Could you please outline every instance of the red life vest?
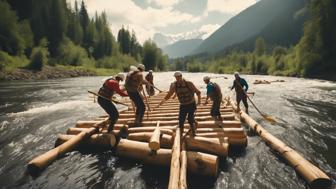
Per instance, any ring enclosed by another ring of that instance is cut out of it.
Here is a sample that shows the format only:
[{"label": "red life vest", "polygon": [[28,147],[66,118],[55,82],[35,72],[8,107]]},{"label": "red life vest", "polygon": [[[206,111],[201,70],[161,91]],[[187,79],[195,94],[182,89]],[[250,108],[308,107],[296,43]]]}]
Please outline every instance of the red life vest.
[{"label": "red life vest", "polygon": [[115,93],[116,92],[108,87],[108,82],[111,80],[117,81],[113,78],[109,78],[111,79],[107,79],[104,83],[103,85],[99,90],[98,94],[99,94],[106,98],[111,99],[112,97]]}]

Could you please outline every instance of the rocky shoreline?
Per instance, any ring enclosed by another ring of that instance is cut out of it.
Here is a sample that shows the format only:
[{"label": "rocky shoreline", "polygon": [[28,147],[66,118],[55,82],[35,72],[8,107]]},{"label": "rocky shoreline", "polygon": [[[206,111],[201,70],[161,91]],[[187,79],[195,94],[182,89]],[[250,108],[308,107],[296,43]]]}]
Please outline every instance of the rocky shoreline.
[{"label": "rocky shoreline", "polygon": [[48,66],[44,66],[42,70],[40,71],[35,71],[27,69],[17,69],[11,72],[1,71],[0,72],[0,80],[2,81],[23,80],[41,80],[48,79],[67,78],[85,76],[95,76],[96,74],[95,72],[88,70],[79,69],[67,70],[59,68]]}]

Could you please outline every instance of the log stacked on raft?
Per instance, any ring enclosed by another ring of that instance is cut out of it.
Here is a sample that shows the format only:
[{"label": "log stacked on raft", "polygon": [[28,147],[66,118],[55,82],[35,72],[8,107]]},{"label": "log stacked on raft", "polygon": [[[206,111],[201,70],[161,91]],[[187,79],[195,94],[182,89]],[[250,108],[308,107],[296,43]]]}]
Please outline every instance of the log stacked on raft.
[{"label": "log stacked on raft", "polygon": [[[247,137],[241,125],[240,121],[236,119],[232,106],[222,106],[221,110],[224,120],[220,122],[212,120],[210,113],[211,105],[199,105],[196,114],[197,128],[195,137],[191,137],[187,133],[190,127],[186,121],[184,130],[178,129],[178,119],[179,105],[177,99],[171,99],[158,108],[153,108],[158,104],[165,94],[161,92],[159,95],[149,98],[150,112],[147,107],[148,116],[145,116],[141,127],[133,127],[134,117],[134,111],[129,109],[119,112],[120,117],[118,121],[115,125],[112,133],[107,133],[108,117],[104,116],[86,121],[77,121],[75,127],[69,128],[65,134],[60,134],[56,142],[56,148],[45,154],[36,158],[29,163],[29,170],[36,169],[41,170],[61,155],[76,148],[87,145],[115,150],[117,156],[139,160],[144,163],[167,166],[171,165],[172,173],[176,173],[176,175],[172,175],[171,188],[187,188],[187,172],[209,176],[216,177],[218,172],[219,162],[220,157],[224,158],[228,156],[229,146],[236,146],[243,149],[247,146]],[[126,132],[126,138],[121,138],[117,136],[123,132]]]},{"label": "log stacked on raft", "polygon": [[[242,120],[261,137],[261,139],[280,155],[308,182],[311,188],[315,189],[319,189],[330,188],[332,182],[330,178],[321,170],[303,157],[293,149],[288,146],[280,140],[267,131],[262,126],[252,119],[249,115],[242,111],[239,112],[239,113]],[[229,100],[235,110],[236,108],[235,103],[231,100]]]}]

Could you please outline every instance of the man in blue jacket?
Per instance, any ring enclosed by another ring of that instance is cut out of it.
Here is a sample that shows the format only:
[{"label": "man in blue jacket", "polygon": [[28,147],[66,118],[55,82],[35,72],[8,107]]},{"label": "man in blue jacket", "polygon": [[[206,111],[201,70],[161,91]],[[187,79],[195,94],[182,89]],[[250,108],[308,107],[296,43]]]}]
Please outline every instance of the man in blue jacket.
[{"label": "man in blue jacket", "polygon": [[231,91],[234,87],[235,88],[236,94],[236,99],[237,103],[238,111],[240,110],[240,103],[242,100],[245,107],[245,111],[248,115],[249,114],[248,110],[247,95],[246,93],[248,89],[248,85],[245,79],[240,77],[238,72],[236,72],[234,73],[235,79],[233,82],[233,86],[231,87]]}]

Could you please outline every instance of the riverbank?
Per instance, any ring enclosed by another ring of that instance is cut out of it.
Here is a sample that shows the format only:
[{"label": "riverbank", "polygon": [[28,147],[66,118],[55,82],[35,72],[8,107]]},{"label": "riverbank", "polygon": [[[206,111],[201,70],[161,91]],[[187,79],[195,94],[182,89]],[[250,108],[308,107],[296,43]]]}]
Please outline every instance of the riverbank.
[{"label": "riverbank", "polygon": [[9,71],[0,71],[0,81],[24,80],[41,80],[50,79],[67,78],[85,76],[95,76],[108,75],[112,75],[117,72],[115,71],[117,70],[107,69],[91,69],[82,67],[78,67],[60,66],[54,67],[46,65],[41,71],[36,71],[28,69],[21,68],[17,68],[13,70]]}]

